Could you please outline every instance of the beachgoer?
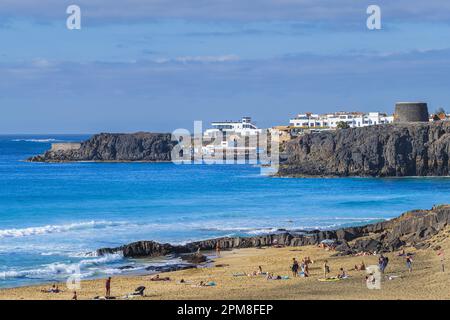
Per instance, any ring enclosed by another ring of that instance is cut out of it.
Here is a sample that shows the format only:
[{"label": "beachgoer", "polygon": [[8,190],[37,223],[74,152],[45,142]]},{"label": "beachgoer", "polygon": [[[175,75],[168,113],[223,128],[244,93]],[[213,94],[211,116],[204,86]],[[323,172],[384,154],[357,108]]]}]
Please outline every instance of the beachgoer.
[{"label": "beachgoer", "polygon": [[380,270],[381,272],[385,272],[383,271],[384,265],[384,256],[381,254],[378,260],[379,271]]},{"label": "beachgoer", "polygon": [[133,295],[138,296],[144,296],[144,292],[146,288],[145,286],[140,286],[136,288],[134,293],[133,294]]},{"label": "beachgoer", "polygon": [[294,257],[293,259],[293,263],[291,268],[293,275],[293,277],[297,277],[298,273],[299,266],[298,262]]},{"label": "beachgoer", "polygon": [[363,260],[361,263],[362,264],[356,265],[355,265],[354,269],[358,271],[362,271],[366,270],[365,264]]},{"label": "beachgoer", "polygon": [[337,278],[341,279],[345,279],[347,276],[347,275],[344,269],[342,268],[340,268],[340,271],[338,275],[337,274]]},{"label": "beachgoer", "polygon": [[258,272],[259,275],[262,275],[263,273],[263,271],[262,266],[258,266],[259,271]]},{"label": "beachgoer", "polygon": [[410,255],[409,254],[406,258],[406,264],[407,268],[410,273],[412,272],[412,259]]},{"label": "beachgoer", "polygon": [[221,247],[220,249],[220,244],[221,243],[217,242],[216,247],[216,256],[219,257],[220,257],[220,253]]},{"label": "beachgoer", "polygon": [[327,274],[330,273],[330,269],[328,265],[328,261],[326,260],[325,260],[323,265],[324,277],[325,278],[327,278]]},{"label": "beachgoer", "polygon": [[72,300],[77,300],[77,292],[75,291],[74,290]]},{"label": "beachgoer", "polygon": [[168,277],[163,277],[163,278],[159,276],[159,274],[155,275],[154,277],[150,278],[150,281],[170,281],[170,278]]},{"label": "beachgoer", "polygon": [[41,292],[48,293],[59,293],[61,292],[56,284],[53,284],[51,288],[47,290],[43,289],[42,291],[41,289]]},{"label": "beachgoer", "polygon": [[111,277],[107,277],[109,278],[106,280],[105,286],[106,290],[106,295],[104,295],[108,298],[110,297],[111,285]]}]

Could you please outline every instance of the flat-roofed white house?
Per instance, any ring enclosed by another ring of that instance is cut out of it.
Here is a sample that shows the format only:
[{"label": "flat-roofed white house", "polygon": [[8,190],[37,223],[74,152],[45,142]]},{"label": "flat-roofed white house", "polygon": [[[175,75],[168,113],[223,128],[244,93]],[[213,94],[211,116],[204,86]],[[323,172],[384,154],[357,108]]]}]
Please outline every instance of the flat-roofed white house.
[{"label": "flat-roofed white house", "polygon": [[360,127],[364,127],[374,125],[392,123],[394,120],[393,116],[388,116],[384,113],[376,112],[363,113],[359,112],[336,112],[338,113],[322,114],[322,115],[310,113],[300,114],[296,117],[290,120],[290,125],[291,127],[321,130],[325,130],[336,129],[339,122],[346,122],[351,128]]},{"label": "flat-roofed white house", "polygon": [[221,134],[227,134],[225,135],[236,134],[242,136],[248,136],[260,134],[262,133],[262,129],[259,129],[256,125],[252,123],[251,117],[244,117],[239,121],[216,121],[211,123],[212,128],[208,129],[204,132],[204,136],[209,137],[215,137]]}]

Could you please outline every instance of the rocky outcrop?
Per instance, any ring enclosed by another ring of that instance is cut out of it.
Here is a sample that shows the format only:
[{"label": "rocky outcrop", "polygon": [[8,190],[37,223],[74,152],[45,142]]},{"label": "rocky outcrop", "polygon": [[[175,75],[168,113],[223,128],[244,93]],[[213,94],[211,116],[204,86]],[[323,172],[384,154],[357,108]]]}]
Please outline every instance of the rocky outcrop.
[{"label": "rocky outcrop", "polygon": [[378,177],[391,176],[450,176],[450,122],[441,121],[432,123],[408,123],[381,125],[366,127],[345,129],[307,134],[289,142],[286,146],[287,159],[282,163],[278,175],[283,176],[374,176]]},{"label": "rocky outcrop", "polygon": [[[336,230],[317,231],[298,233],[286,232],[250,237],[229,237],[193,242],[185,245],[175,246],[168,244],[161,244],[151,241],[141,241],[115,248],[105,248],[97,250],[98,255],[121,252],[126,257],[138,257],[159,256],[171,254],[187,254],[202,250],[214,250],[218,243],[221,249],[246,248],[280,245],[287,246],[317,245],[324,240],[333,240],[336,245],[336,250],[344,254],[350,254],[358,252],[385,252],[394,251],[404,246],[427,247],[426,241],[439,232],[450,226],[450,205],[442,205],[429,210],[417,210],[408,212],[397,218],[391,220],[364,226],[344,228]],[[191,257],[195,255],[187,255]]]},{"label": "rocky outcrop", "polygon": [[145,133],[144,132],[131,134],[112,134],[104,133],[95,135],[85,142],[82,142],[79,148],[63,148],[59,149],[53,148],[42,155],[32,157],[28,160],[34,162],[61,162],[84,161],[147,161],[151,162],[162,161],[170,161],[172,148],[177,143],[171,140],[171,134]]}]

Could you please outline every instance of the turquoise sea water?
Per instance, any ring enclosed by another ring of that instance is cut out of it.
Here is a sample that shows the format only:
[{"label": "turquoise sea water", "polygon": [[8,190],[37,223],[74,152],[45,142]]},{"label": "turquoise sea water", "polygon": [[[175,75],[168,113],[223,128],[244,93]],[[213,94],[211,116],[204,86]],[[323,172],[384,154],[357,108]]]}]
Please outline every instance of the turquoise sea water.
[{"label": "turquoise sea water", "polygon": [[[89,163],[55,164],[28,163],[20,161],[48,149],[52,141],[79,141],[88,137],[82,136],[0,136],[0,287],[17,286],[65,279],[73,266],[79,266],[83,277],[100,277],[112,274],[142,270],[149,265],[162,265],[177,262],[168,258],[155,261],[128,261],[117,255],[97,257],[91,252],[100,247],[116,246],[138,240],[152,240],[175,243],[228,235],[250,235],[272,231],[278,228],[293,229],[330,228],[370,222],[394,217],[407,210],[418,208],[430,208],[433,204],[450,202],[450,178],[402,178],[380,179],[369,178],[311,179],[273,178],[261,175],[258,167],[247,165],[176,165],[168,163],[151,164],[145,163]],[[121,270],[126,265],[135,269]]]}]

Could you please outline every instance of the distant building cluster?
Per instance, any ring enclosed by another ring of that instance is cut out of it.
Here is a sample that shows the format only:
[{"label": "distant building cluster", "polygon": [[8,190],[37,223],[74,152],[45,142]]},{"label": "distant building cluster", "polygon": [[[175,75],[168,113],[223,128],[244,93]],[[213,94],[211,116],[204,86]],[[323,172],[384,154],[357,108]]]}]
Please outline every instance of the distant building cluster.
[{"label": "distant building cluster", "polygon": [[[376,125],[390,124],[396,122],[417,122],[440,121],[450,121],[450,116],[441,107],[433,114],[429,114],[427,104],[422,102],[398,102],[395,106],[395,111],[393,115],[379,112],[345,112],[345,111],[323,114],[317,114],[308,112],[299,114],[295,117],[289,120],[289,124],[276,126],[268,129],[260,129],[252,121],[251,117],[243,117],[237,121],[216,121],[211,123],[211,128],[204,132],[204,137],[211,140],[211,143],[207,144],[203,147],[203,152],[207,154],[213,154],[219,150],[234,149],[240,151],[241,147],[236,146],[236,141],[238,141],[243,137],[248,137],[255,136],[267,131],[273,133],[277,131],[280,143],[288,141],[294,137],[307,133],[328,130],[336,130],[342,128],[351,128],[366,127]],[[221,141],[213,141],[217,137],[222,137]]]},{"label": "distant building cluster", "polygon": [[300,114],[296,117],[290,120],[290,125],[292,128],[307,129],[337,129],[340,123],[345,123],[349,128],[359,127],[363,127],[380,124],[392,123],[394,120],[394,116],[389,116],[383,113],[377,112],[362,113],[360,112],[335,112],[337,113],[321,114],[316,114],[310,113]]},{"label": "distant building cluster", "polygon": [[259,134],[263,131],[253,124],[251,117],[242,117],[242,119],[238,121],[232,121],[228,120],[224,121],[216,121],[211,123],[211,129],[207,129],[204,134],[207,137],[213,138],[223,134],[224,135],[236,134],[242,136],[250,136]]}]

